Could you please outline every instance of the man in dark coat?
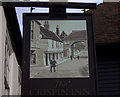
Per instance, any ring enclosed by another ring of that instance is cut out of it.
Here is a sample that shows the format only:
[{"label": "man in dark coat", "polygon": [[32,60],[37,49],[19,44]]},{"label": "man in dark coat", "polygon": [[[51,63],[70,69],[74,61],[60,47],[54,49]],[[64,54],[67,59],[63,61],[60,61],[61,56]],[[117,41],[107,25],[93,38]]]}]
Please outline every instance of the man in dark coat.
[{"label": "man in dark coat", "polygon": [[77,57],[78,61],[80,57],[79,58],[79,54]]},{"label": "man in dark coat", "polygon": [[71,60],[72,60],[72,58],[74,57],[70,56]]},{"label": "man in dark coat", "polygon": [[55,69],[57,62],[56,63],[55,59],[51,59],[53,60],[50,60],[50,70],[52,73],[52,67],[55,73],[56,70]]}]

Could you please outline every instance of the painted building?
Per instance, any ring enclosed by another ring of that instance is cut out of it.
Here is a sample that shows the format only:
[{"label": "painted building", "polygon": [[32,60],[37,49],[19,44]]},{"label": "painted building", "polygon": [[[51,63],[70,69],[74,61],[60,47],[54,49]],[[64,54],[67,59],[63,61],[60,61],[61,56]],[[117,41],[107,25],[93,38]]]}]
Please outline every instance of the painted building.
[{"label": "painted building", "polygon": [[64,38],[64,56],[67,57],[73,56],[79,54],[81,50],[87,50],[87,34],[86,30],[80,30],[82,31],[76,30],[74,31],[72,31],[68,36]]},{"label": "painted building", "polygon": [[[8,18],[9,16],[9,20],[11,17],[14,19],[16,18],[13,16],[12,15],[16,14],[15,13],[14,9],[11,8],[10,11],[11,9],[11,15],[8,15],[9,13],[10,12],[5,12],[9,10],[6,8],[2,8],[4,7],[0,6],[0,96],[5,95],[21,95],[21,83],[22,73],[20,63],[17,53],[18,52],[21,53],[18,51],[17,51],[17,47],[16,42],[18,41],[14,42],[15,38],[15,34],[16,36],[17,32],[13,35],[14,31],[17,31],[17,30],[14,30],[16,29],[16,25],[13,24],[16,22],[16,19],[12,25],[12,22],[10,25],[10,20],[9,21]],[[19,43],[19,47],[21,45],[20,41]],[[11,26],[13,26],[14,25],[13,29]],[[18,39],[19,41],[19,36]],[[14,28],[15,26],[15,29]],[[20,54],[19,55],[20,57]]]},{"label": "painted building", "polygon": [[63,43],[61,39],[57,36],[57,34],[49,30],[50,24],[49,26],[48,21],[45,21],[45,23],[43,27],[39,21],[33,21],[35,20],[31,21],[31,66],[50,66],[50,59],[54,58],[56,61],[60,60],[63,56]]},{"label": "painted building", "polygon": [[60,36],[60,39],[64,40],[64,38],[68,36],[63,30]]}]

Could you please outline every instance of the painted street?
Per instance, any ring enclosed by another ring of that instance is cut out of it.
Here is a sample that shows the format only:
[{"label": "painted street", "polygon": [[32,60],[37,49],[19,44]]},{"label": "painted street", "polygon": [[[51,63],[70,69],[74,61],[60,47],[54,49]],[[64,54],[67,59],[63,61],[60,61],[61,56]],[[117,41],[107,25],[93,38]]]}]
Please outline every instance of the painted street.
[{"label": "painted street", "polygon": [[77,58],[72,60],[69,59],[66,61],[62,63],[57,65],[56,68],[56,72],[52,71],[54,72],[50,72],[50,67],[47,67],[40,70],[39,71],[35,76],[34,74],[34,78],[66,78],[81,77],[88,77],[88,71],[89,73],[88,67],[87,63],[88,65],[88,58],[81,58],[78,60]]}]

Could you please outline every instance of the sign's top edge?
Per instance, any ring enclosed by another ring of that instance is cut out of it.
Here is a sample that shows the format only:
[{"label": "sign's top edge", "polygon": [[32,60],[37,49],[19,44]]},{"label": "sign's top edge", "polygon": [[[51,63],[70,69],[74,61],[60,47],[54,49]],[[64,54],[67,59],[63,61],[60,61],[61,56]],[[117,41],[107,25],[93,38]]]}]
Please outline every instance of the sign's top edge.
[{"label": "sign's top edge", "polygon": [[[47,2],[18,2],[20,3],[14,2],[2,2],[2,6],[6,6],[19,7],[49,7],[53,6],[51,3]],[[54,4],[55,7],[60,7],[73,8],[82,8],[91,9],[95,9],[96,7],[96,3],[77,3],[70,2],[66,3],[62,4],[64,3],[56,3],[56,5]]]},{"label": "sign's top edge", "polygon": [[2,2],[63,2],[67,3],[69,1],[67,0],[0,0]]}]

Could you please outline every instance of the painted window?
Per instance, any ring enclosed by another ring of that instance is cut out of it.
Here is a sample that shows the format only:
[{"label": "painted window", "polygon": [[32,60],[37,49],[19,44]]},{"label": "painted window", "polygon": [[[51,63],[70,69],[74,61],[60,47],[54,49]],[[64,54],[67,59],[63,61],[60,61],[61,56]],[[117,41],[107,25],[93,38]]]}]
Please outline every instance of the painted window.
[{"label": "painted window", "polygon": [[52,48],[54,48],[54,41],[52,39]]},{"label": "painted window", "polygon": [[31,57],[32,60],[31,61],[32,64],[36,64],[36,54],[32,54]]},{"label": "painted window", "polygon": [[57,40],[56,43],[56,48],[58,48],[57,44]]},{"label": "painted window", "polygon": [[58,54],[57,52],[56,57],[58,60]]}]

